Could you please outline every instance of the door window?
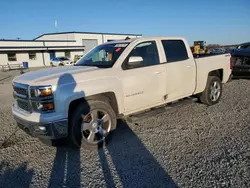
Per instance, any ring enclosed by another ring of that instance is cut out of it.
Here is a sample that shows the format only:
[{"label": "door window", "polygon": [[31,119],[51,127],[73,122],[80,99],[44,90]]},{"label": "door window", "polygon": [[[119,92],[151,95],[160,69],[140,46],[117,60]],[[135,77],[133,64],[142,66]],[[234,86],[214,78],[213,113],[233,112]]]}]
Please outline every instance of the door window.
[{"label": "door window", "polygon": [[162,44],[164,49],[167,60],[167,62],[173,62],[180,61],[188,59],[188,53],[187,55],[186,47],[183,41],[181,40],[162,40]]},{"label": "door window", "polygon": [[[123,65],[123,69],[130,69],[142,67],[151,66],[160,64],[157,47],[155,41],[151,41],[147,42],[143,42],[137,45],[130,53],[126,59],[124,64]],[[133,56],[142,57],[142,61],[143,60],[139,67],[138,66],[134,67],[128,66],[128,61],[130,57],[135,57]]]}]

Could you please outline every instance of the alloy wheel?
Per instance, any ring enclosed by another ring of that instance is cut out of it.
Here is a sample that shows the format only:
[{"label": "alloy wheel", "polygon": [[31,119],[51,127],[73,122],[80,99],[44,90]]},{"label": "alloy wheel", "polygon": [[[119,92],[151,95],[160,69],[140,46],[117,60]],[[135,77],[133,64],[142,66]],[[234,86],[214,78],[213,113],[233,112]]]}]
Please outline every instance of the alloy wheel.
[{"label": "alloy wheel", "polygon": [[221,87],[219,83],[217,82],[219,81],[215,81],[211,84],[210,89],[210,99],[215,102],[216,101],[218,100],[221,94]]},{"label": "alloy wheel", "polygon": [[103,141],[110,131],[111,129],[111,118],[109,114],[104,110],[100,109],[94,109],[96,110],[92,110],[86,115],[82,115],[82,120],[81,129],[82,139],[83,139],[89,143],[92,144],[97,144]]}]

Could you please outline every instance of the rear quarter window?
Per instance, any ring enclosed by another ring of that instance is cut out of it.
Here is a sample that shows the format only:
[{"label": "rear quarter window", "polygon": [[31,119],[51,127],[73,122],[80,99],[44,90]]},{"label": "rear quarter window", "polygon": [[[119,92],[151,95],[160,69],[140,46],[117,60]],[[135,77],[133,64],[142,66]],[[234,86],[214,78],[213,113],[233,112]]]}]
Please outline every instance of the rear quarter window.
[{"label": "rear quarter window", "polygon": [[184,43],[182,40],[162,40],[162,44],[164,49],[167,60],[167,62],[171,62],[182,61],[188,59],[188,56],[185,44]]}]

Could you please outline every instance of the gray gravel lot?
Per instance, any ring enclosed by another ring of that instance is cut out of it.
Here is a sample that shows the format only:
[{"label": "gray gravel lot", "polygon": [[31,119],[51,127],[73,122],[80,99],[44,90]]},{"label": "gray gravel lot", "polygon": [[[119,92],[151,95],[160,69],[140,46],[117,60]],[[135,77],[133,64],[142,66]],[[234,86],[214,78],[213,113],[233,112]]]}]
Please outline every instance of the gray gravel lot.
[{"label": "gray gravel lot", "polygon": [[[98,151],[86,151],[63,147],[49,147],[19,130],[13,135],[16,126],[11,115],[12,92],[11,83],[12,77],[0,82],[0,147],[4,143],[0,150],[0,187],[119,187],[229,187],[250,188],[250,95],[250,80],[235,80],[225,85],[223,96],[219,104],[209,107],[196,103],[171,109],[163,114],[143,120],[136,125],[120,121],[118,129],[114,133],[108,145]],[[0,78],[4,76],[1,72]],[[18,74],[18,70],[13,73]]]}]

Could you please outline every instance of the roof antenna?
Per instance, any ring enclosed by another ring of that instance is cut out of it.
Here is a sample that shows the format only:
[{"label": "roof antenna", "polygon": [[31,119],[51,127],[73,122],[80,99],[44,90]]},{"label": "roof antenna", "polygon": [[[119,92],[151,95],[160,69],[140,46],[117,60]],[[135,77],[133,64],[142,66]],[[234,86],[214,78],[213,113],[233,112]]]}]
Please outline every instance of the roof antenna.
[{"label": "roof antenna", "polygon": [[125,39],[125,40],[129,40],[131,38],[127,36]]}]

